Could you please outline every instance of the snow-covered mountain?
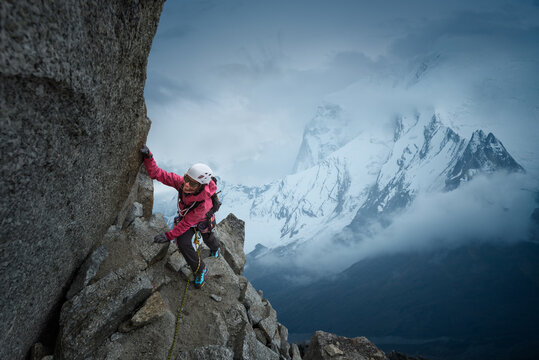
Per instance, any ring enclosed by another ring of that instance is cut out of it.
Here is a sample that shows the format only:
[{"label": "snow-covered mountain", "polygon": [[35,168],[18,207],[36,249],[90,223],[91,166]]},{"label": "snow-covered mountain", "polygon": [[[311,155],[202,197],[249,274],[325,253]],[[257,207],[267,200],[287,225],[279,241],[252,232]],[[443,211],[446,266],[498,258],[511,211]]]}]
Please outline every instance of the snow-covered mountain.
[{"label": "snow-covered mountain", "polygon": [[[364,132],[351,136],[339,119],[340,107],[327,105],[319,109],[313,121],[307,125],[296,165],[298,171],[276,182],[257,187],[250,187],[220,182],[222,206],[218,215],[232,213],[246,221],[246,252],[252,251],[257,243],[269,248],[294,249],[302,244],[320,241],[349,228],[357,228],[367,220],[379,219],[409,205],[419,193],[449,191],[456,189],[460,183],[468,181],[478,173],[487,173],[499,170],[524,171],[493,134],[486,135],[480,130],[475,131],[469,139],[463,138],[444,123],[444,115],[437,113],[415,113],[398,116],[395,122],[394,134],[386,136]],[[156,204],[156,212],[162,211],[171,219],[175,210],[175,197],[169,203]],[[259,251],[258,258],[272,252]]]},{"label": "snow-covered mountain", "polygon": [[487,135],[481,130],[476,130],[469,139],[465,139],[443,123],[440,114],[433,114],[430,118],[417,114],[410,116],[400,116],[396,122],[394,144],[390,156],[381,169],[375,184],[371,188],[368,198],[361,206],[353,221],[356,225],[363,224],[365,220],[390,214],[409,205],[420,192],[437,192],[454,190],[462,183],[470,180],[479,173],[486,174],[501,170],[511,172],[524,170],[511,156],[500,141],[491,132]]},{"label": "snow-covered mountain", "polygon": [[319,163],[344,145],[354,137],[354,133],[350,131],[350,123],[342,115],[342,110],[340,106],[333,104],[327,104],[319,106],[314,117],[306,126],[303,136],[302,142],[296,159],[293,171],[295,173],[309,168]]}]

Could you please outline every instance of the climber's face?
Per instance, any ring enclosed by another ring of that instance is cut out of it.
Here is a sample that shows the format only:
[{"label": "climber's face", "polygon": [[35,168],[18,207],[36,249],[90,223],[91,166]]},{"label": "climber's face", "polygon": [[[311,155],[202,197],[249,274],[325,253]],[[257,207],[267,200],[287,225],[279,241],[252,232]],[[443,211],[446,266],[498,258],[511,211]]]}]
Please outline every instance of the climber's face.
[{"label": "climber's face", "polygon": [[188,194],[193,193],[199,189],[200,183],[199,183],[190,177],[186,174],[184,176],[184,182],[185,180],[184,187],[184,192]]}]

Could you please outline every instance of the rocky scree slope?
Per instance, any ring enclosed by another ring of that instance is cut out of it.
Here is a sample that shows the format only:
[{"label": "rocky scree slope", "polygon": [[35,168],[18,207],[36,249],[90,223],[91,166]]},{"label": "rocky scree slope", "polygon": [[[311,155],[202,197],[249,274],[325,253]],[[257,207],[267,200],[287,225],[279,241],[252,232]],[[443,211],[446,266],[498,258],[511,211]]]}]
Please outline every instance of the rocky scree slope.
[{"label": "rocky scree slope", "polygon": [[114,221],[135,179],[140,163],[138,152],[150,127],[143,96],[147,59],[158,23],[164,0],[136,1],[18,1],[6,0],[0,6],[1,41],[0,48],[0,148],[2,155],[0,183],[0,249],[0,294],[0,345],[3,359],[22,359],[53,316],[71,278],[92,247]]}]

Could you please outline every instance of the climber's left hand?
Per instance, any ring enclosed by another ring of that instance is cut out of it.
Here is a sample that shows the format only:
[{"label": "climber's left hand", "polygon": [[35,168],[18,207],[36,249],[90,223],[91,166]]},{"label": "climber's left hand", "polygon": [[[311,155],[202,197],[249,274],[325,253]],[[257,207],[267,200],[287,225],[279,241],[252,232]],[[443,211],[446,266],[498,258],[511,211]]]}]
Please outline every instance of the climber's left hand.
[{"label": "climber's left hand", "polygon": [[169,240],[166,236],[165,233],[161,233],[163,234],[159,234],[154,237],[154,243],[164,243],[169,242]]}]

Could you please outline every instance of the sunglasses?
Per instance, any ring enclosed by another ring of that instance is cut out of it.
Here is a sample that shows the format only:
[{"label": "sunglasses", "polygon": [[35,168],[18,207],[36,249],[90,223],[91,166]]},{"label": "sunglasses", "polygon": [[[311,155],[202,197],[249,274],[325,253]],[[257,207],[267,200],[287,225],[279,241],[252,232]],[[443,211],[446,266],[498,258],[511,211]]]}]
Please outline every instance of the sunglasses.
[{"label": "sunglasses", "polygon": [[191,187],[198,187],[200,184],[196,181],[190,177],[186,174],[184,176],[184,181],[188,183]]}]

